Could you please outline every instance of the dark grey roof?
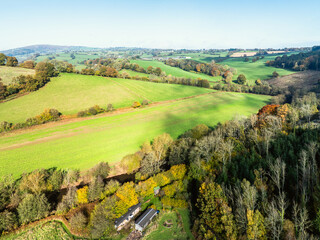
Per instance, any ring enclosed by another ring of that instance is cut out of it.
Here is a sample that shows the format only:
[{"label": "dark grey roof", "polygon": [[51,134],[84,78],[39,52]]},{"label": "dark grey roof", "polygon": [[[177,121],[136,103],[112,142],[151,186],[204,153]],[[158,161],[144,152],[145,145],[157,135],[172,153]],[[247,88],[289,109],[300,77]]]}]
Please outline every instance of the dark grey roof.
[{"label": "dark grey roof", "polygon": [[148,209],[136,220],[135,224],[139,225],[144,228],[148,223],[152,217],[156,214],[157,214],[157,210],[153,209],[154,208],[150,208]]},{"label": "dark grey roof", "polygon": [[138,204],[131,206],[126,213],[117,219],[116,218],[115,223],[116,227],[117,227],[126,219],[138,208],[141,207],[141,203],[138,203]]}]

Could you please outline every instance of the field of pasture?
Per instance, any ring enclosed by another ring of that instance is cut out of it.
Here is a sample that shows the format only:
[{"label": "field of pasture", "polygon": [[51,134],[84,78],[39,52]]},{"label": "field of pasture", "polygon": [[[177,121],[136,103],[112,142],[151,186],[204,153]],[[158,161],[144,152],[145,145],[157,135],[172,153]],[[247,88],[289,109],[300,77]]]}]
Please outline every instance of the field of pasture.
[{"label": "field of pasture", "polygon": [[7,85],[11,83],[14,77],[16,77],[20,75],[34,75],[35,71],[33,69],[29,69],[17,67],[14,67],[0,66],[0,77],[5,85]]},{"label": "field of pasture", "polygon": [[222,62],[221,64],[227,65],[231,67],[236,69],[236,73],[233,78],[234,82],[236,80],[238,75],[243,73],[246,77],[248,81],[249,85],[254,85],[256,80],[259,79],[264,80],[272,78],[272,74],[274,71],[278,72],[280,76],[288,75],[294,73],[294,72],[289,70],[266,66],[265,62],[269,60],[273,60],[276,56],[267,56],[263,59],[261,59],[255,62],[251,61],[252,58],[248,58],[251,60],[248,62],[244,62],[244,58],[229,58]]},{"label": "field of pasture", "polygon": [[154,60],[153,61],[143,60],[131,60],[130,62],[139,64],[142,67],[146,69],[150,66],[155,67],[160,67],[162,71],[164,71],[167,75],[171,75],[177,77],[183,77],[193,79],[199,79],[197,78],[205,79],[212,82],[215,82],[221,79],[221,77],[213,77],[205,74],[185,71],[179,68],[169,66],[162,62]]},{"label": "field of pasture", "polygon": [[44,87],[27,95],[21,97],[1,104],[0,107],[0,121],[6,121],[15,123],[24,121],[28,118],[38,115],[48,108],[54,108],[65,114],[75,114],[81,110],[97,105],[105,108],[110,102],[116,108],[127,107],[132,105],[134,101],[142,101],[146,99],[152,102],[176,99],[205,93],[212,92],[213,90],[195,87],[172,84],[173,85],[124,79],[107,78],[95,76],[89,76],[65,73],[53,79]]},{"label": "field of pasture", "polygon": [[[147,107],[121,113],[105,114],[85,119],[79,119],[75,121],[53,123],[22,131],[10,132],[0,136],[0,176],[11,173],[16,177],[25,171],[31,171],[35,169],[55,167],[62,168],[78,168],[82,170],[87,169],[102,161],[113,162],[119,162],[125,155],[136,152],[143,143],[165,132],[176,138],[185,131],[199,124],[205,124],[209,126],[214,126],[219,122],[223,122],[232,118],[237,114],[246,116],[255,113],[270,100],[270,96],[236,93],[213,92],[196,97],[152,105]],[[162,100],[160,94],[157,98],[155,89],[150,88],[148,98]],[[127,80],[126,87],[130,88],[131,80]],[[184,91],[180,89],[183,97],[189,88]],[[209,89],[196,88],[204,91]],[[145,92],[140,88],[140,94]],[[173,92],[179,92],[178,88]]]}]

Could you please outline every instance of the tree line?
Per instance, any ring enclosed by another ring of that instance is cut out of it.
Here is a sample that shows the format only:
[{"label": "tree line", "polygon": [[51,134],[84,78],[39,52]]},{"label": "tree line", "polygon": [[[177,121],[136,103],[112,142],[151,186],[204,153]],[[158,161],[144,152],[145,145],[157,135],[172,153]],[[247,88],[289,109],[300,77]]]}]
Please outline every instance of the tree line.
[{"label": "tree line", "polygon": [[297,71],[312,70],[316,70],[316,71],[320,70],[320,46],[316,46],[312,48],[312,51],[308,52],[302,52],[298,54],[286,55],[284,55],[280,57],[276,57],[275,60],[265,62],[267,66],[272,66],[280,68],[284,68]]},{"label": "tree line", "polygon": [[203,73],[207,75],[214,76],[222,76],[227,70],[231,71],[235,71],[227,66],[225,66],[218,64],[217,64],[213,61],[210,63],[200,63],[196,61],[188,59],[184,59],[180,60],[173,59],[169,59],[164,61],[164,63],[168,65],[173,67],[177,67],[186,71],[193,72]]}]

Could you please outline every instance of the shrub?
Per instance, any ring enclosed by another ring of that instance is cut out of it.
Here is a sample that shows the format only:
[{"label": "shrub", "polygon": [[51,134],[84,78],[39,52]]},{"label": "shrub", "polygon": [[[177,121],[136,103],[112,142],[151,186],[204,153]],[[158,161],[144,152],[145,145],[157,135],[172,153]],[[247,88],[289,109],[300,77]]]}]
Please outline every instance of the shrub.
[{"label": "shrub", "polygon": [[87,112],[88,112],[88,115],[96,115],[98,113],[94,107],[90,107],[92,108],[89,108]]},{"label": "shrub", "polygon": [[272,74],[273,78],[275,78],[279,77],[279,72],[278,74],[275,70]]},{"label": "shrub", "polygon": [[108,104],[107,107],[107,112],[113,111],[114,109],[112,104]]},{"label": "shrub", "polygon": [[86,116],[86,112],[84,111],[80,111],[77,113],[77,117],[82,117]]},{"label": "shrub", "polygon": [[135,101],[132,106],[134,108],[139,108],[141,106],[140,102],[136,101]]},{"label": "shrub", "polygon": [[166,207],[183,208],[187,208],[188,205],[186,201],[182,199],[172,198],[166,196],[161,199],[162,204]]},{"label": "shrub", "polygon": [[11,130],[12,124],[13,123],[9,123],[5,121],[4,121],[0,123],[0,132],[7,131]]},{"label": "shrub", "polygon": [[145,106],[149,104],[148,100],[145,99],[142,101],[142,105]]}]

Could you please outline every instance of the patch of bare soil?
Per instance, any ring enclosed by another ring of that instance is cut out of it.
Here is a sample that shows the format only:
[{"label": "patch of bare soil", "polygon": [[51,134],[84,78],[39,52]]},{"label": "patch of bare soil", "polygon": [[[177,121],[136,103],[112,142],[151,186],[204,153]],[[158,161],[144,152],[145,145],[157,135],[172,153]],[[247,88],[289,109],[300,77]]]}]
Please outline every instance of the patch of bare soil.
[{"label": "patch of bare soil", "polygon": [[289,86],[293,86],[297,88],[303,88],[308,90],[313,88],[317,86],[319,84],[320,80],[320,71],[313,71],[309,70],[307,71],[303,71],[288,75],[268,80],[268,83],[273,86],[276,86],[280,88],[288,88]]}]

